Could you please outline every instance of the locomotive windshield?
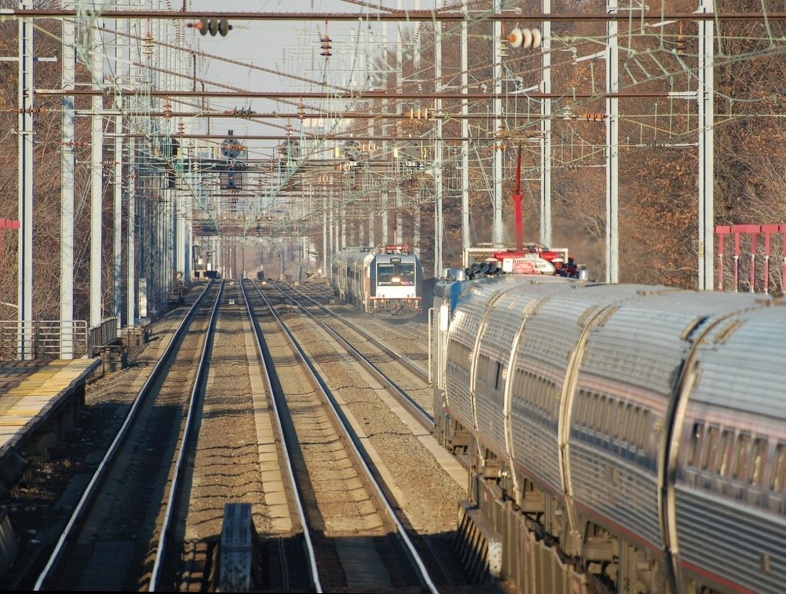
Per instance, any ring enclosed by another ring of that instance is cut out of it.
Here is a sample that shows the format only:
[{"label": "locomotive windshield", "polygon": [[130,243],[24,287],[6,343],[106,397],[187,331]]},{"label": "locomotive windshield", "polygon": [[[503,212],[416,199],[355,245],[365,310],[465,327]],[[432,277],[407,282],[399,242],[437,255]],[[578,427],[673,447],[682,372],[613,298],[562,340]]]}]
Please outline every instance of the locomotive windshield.
[{"label": "locomotive windshield", "polygon": [[380,286],[414,286],[415,282],[415,263],[389,262],[391,263],[379,263],[377,267],[377,284]]}]

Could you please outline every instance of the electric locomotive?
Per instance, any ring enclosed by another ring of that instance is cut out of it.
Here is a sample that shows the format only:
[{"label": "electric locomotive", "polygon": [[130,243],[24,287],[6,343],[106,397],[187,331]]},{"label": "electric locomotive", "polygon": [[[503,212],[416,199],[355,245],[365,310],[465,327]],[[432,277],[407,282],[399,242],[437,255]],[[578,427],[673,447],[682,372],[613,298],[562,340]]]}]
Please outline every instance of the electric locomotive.
[{"label": "electric locomotive", "polygon": [[410,253],[407,245],[387,245],[378,247],[348,248],[333,257],[331,284],[338,298],[376,316],[388,318],[406,319],[422,312],[423,286],[423,270],[419,257]]},{"label": "electric locomotive", "polygon": [[[780,593],[786,583],[786,408],[782,394],[786,378],[786,302],[772,296],[689,291],[662,286],[610,285],[552,275],[503,273],[513,265],[489,257],[480,264],[449,272],[435,287],[431,344],[436,436],[444,446],[467,455],[470,461],[470,495],[487,525],[475,531],[504,548],[494,556],[487,554],[488,574],[516,580],[522,592],[623,592],[635,594],[737,592]],[[472,522],[460,525],[460,530],[471,531]]]}]

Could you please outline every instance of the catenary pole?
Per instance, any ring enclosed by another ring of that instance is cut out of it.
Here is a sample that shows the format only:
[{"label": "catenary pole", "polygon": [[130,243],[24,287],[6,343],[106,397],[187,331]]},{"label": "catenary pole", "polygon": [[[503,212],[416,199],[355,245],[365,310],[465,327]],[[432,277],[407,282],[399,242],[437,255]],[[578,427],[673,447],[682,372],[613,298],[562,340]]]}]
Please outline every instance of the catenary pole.
[{"label": "catenary pole", "polygon": [[[60,281],[60,314],[61,326],[60,359],[72,359],[74,355],[73,321],[74,313],[74,245],[75,155],[75,128],[76,122],[75,101],[73,95],[64,95],[62,100],[61,165],[61,204]],[[75,32],[75,21],[64,19],[62,23],[61,68],[62,85],[64,90],[73,90],[75,85],[76,57]],[[73,2],[65,2],[63,8],[73,8]]]}]

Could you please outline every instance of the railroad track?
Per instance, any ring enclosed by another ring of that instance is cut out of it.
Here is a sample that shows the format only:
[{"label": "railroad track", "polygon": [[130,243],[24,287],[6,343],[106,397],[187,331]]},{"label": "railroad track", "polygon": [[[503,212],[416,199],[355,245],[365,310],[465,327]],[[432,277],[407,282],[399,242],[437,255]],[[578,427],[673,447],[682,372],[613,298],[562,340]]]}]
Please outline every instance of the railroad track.
[{"label": "railroad track", "polygon": [[[217,317],[205,388],[206,397],[193,414],[179,413],[166,425],[181,426],[185,415],[198,421],[199,428],[188,456],[186,479],[177,504],[166,504],[164,492],[172,489],[169,482],[156,493],[146,484],[139,502],[157,498],[155,523],[149,525],[144,511],[132,512],[123,523],[138,528],[125,542],[117,540],[117,547],[145,551],[123,567],[112,561],[112,570],[91,570],[90,577],[59,578],[59,569],[49,568],[35,589],[75,588],[74,583],[107,589],[175,589],[181,591],[210,591],[219,587],[220,538],[225,503],[246,501],[253,509],[254,545],[251,561],[252,589],[270,591],[298,591],[318,589],[310,576],[328,572],[315,583],[352,592],[391,588],[414,592],[426,589],[418,563],[412,564],[412,555],[396,549],[401,539],[394,520],[376,527],[381,534],[359,535],[360,521],[346,521],[343,511],[337,512],[338,521],[326,523],[327,514],[317,510],[317,542],[328,542],[322,562],[304,557],[304,529],[317,497],[308,472],[309,497],[296,504],[291,496],[295,489],[286,477],[281,434],[268,412],[275,402],[270,396],[280,380],[266,380],[257,352],[270,353],[280,347],[272,329],[273,317],[247,313],[240,286],[227,280]],[[372,474],[384,483],[378,488],[393,504],[405,533],[409,533],[424,567],[438,589],[458,590],[464,582],[461,569],[450,563],[457,500],[463,496],[462,480],[446,473],[427,444],[429,432],[412,420],[401,421],[402,407],[379,385],[390,381],[371,380],[368,387],[361,387],[360,376],[366,382],[372,373],[359,368],[353,356],[330,344],[335,341],[274,288],[267,286],[284,319],[307,347],[308,357],[339,386],[337,399],[372,464]],[[151,438],[130,457],[138,461],[154,459],[157,466],[165,450]],[[316,468],[326,468],[328,482],[339,483],[343,460],[316,462]],[[112,376],[116,390],[124,373],[140,374],[133,384],[154,382],[145,375],[152,363],[136,370],[126,369]],[[330,437],[297,437],[300,450],[316,447],[325,449]],[[275,377],[291,376],[292,353],[277,359]],[[122,524],[123,498],[113,499],[117,518],[111,520]],[[253,336],[252,316],[263,326],[264,340]],[[170,516],[178,529],[167,531],[157,516]],[[335,491],[334,500],[356,490],[345,485]],[[207,327],[188,329],[187,335],[208,335]],[[397,358],[378,350],[372,358]],[[96,543],[82,536],[85,551]],[[62,561],[73,553],[52,553]],[[307,421],[315,407],[305,404]],[[182,411],[188,406],[183,399],[175,406]],[[159,578],[152,575],[156,564],[162,570]],[[158,551],[169,551],[157,564]],[[187,391],[186,382],[180,381],[180,392]],[[351,340],[356,343],[366,340],[356,335]],[[62,538],[69,543],[76,540],[73,535]],[[193,356],[187,368],[197,367]],[[155,343],[176,342],[168,337]],[[352,568],[349,573],[340,569],[345,565]],[[298,395],[307,388],[294,388]],[[328,539],[327,527],[335,532]],[[100,547],[112,551],[113,544]],[[361,546],[372,541],[374,548]],[[172,319],[186,308],[177,309]]]},{"label": "railroad track", "polygon": [[198,431],[193,412],[198,405],[219,302],[224,285],[214,283],[207,286],[172,337],[165,353],[139,390],[129,413],[82,496],[35,585],[35,589],[78,590],[155,590],[168,569],[165,558],[169,551],[183,470],[194,432]]},{"label": "railroad track", "polygon": [[252,291],[247,298],[260,330],[269,357],[268,369],[288,458],[286,466],[292,469],[292,480],[298,495],[296,506],[300,509],[305,550],[310,552],[304,566],[312,572],[311,584],[316,590],[369,591],[436,591],[422,559],[401,522],[369,462],[370,458],[337,399],[299,342],[320,339],[309,335],[304,330],[294,331],[283,320],[292,310],[286,298],[270,299],[250,283],[246,284]]},{"label": "railroad track", "polygon": [[[262,285],[263,291],[287,313],[282,316],[304,346],[309,356],[334,390],[346,417],[353,421],[354,430],[384,483],[383,487],[400,511],[402,521],[413,535],[412,539],[435,582],[441,587],[455,588],[463,582],[462,571],[455,563],[455,552],[444,532],[434,529],[435,521],[450,523],[449,516],[455,517],[456,504],[461,488],[459,483],[466,475],[460,461],[452,458],[430,437],[431,415],[407,391],[420,392],[420,398],[430,406],[431,391],[423,371],[343,317],[336,317],[289,286],[274,283]],[[453,467],[452,480],[445,467]]]},{"label": "railroad track", "polygon": [[393,331],[385,332],[385,341],[379,339],[380,330],[367,330],[349,318],[340,316],[311,297],[289,285],[277,283],[271,285],[281,293],[288,302],[298,306],[303,313],[311,318],[329,333],[331,338],[343,345],[368,372],[376,376],[377,380],[384,385],[390,394],[402,406],[428,431],[433,425],[433,417],[429,411],[432,405],[432,395],[428,371],[397,349],[388,345]]}]

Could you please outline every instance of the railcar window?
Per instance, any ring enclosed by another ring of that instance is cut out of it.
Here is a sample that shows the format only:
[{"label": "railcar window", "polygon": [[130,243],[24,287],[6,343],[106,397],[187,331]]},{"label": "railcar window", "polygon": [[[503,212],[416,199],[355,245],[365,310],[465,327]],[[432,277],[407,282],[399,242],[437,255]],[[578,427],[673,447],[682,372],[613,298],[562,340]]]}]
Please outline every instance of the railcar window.
[{"label": "railcar window", "polygon": [[716,459],[718,446],[719,428],[712,426],[710,426],[707,431],[707,437],[706,437],[702,455],[701,470],[714,470],[714,466],[711,467]]},{"label": "railcar window", "polygon": [[763,438],[755,438],[753,445],[753,467],[750,482],[753,486],[761,487],[763,482],[764,470],[766,462],[767,440]]},{"label": "railcar window", "polygon": [[530,383],[532,392],[531,399],[534,409],[541,410],[543,406],[542,402],[543,400],[543,396],[542,387],[538,377],[534,374],[530,376]]},{"label": "railcar window", "polygon": [[627,403],[625,409],[626,409],[625,416],[625,441],[629,444],[633,443],[633,432],[635,428],[635,419],[633,415],[634,412],[633,407],[630,403]]},{"label": "railcar window", "polygon": [[392,263],[379,263],[377,267],[377,282],[379,285],[402,286],[411,286],[415,284],[415,264],[402,262]]},{"label": "railcar window", "polygon": [[642,449],[646,448],[650,429],[650,410],[643,408],[641,416],[641,428],[639,432],[640,446]]},{"label": "railcar window", "polygon": [[584,403],[584,414],[583,414],[585,426],[589,429],[591,428],[592,418],[592,403],[593,395],[589,392],[585,392]]},{"label": "railcar window", "polygon": [[597,411],[598,425],[598,430],[603,433],[607,433],[608,414],[607,411],[609,410],[608,405],[609,404],[608,399],[606,395],[599,395],[598,400],[598,404],[599,410]]},{"label": "railcar window", "polygon": [[591,401],[591,394],[583,390],[582,395],[582,403],[581,407],[582,409],[581,416],[583,425],[587,428],[589,428],[590,421]]},{"label": "railcar window", "polygon": [[559,399],[559,393],[556,388],[556,385],[551,381],[543,381],[544,401],[544,410],[548,415],[553,417],[555,409],[558,407]]},{"label": "railcar window", "polygon": [[596,393],[597,394],[593,394],[592,415],[592,419],[591,428],[595,431],[599,430],[602,417],[604,411],[600,407],[600,395]]},{"label": "railcar window", "polygon": [[532,401],[533,395],[533,378],[532,373],[528,371],[523,374],[523,393],[525,400]]},{"label": "railcar window", "polygon": [[721,444],[720,449],[721,459],[719,473],[721,476],[728,477],[731,468],[733,447],[734,443],[733,436],[733,432],[729,430],[724,430],[721,436]]},{"label": "railcar window", "polygon": [[772,472],[770,482],[770,490],[777,493],[782,493],[786,482],[786,444],[782,443],[778,443],[776,447]]},{"label": "railcar window", "polygon": [[449,359],[459,362],[459,364],[468,365],[469,363],[469,359],[470,349],[465,345],[455,340],[450,342],[448,348],[448,353]]},{"label": "railcar window", "polygon": [[[522,377],[521,386],[522,390],[516,393],[521,393],[526,401],[528,401],[530,407],[551,415],[553,414],[553,409],[556,405],[557,399],[555,398],[556,388],[555,384],[529,371],[525,371],[520,374]],[[502,373],[502,379],[504,381],[505,369],[503,366]]]},{"label": "railcar window", "polygon": [[532,376],[530,372],[526,371],[521,374],[522,378],[520,391],[516,393],[522,394],[525,400],[531,400],[532,396],[531,388],[532,390]]},{"label": "railcar window", "polygon": [[618,426],[617,419],[615,419],[615,408],[616,400],[610,397],[609,397],[604,415],[605,417],[606,429],[606,433],[608,433],[610,439],[615,437],[618,430]]},{"label": "railcar window", "polygon": [[494,386],[495,390],[500,390],[505,374],[505,367],[500,362],[496,362],[496,372]]},{"label": "railcar window", "polygon": [[638,448],[641,447],[641,437],[642,429],[641,424],[642,416],[642,408],[636,405],[633,409],[634,422],[631,423],[631,444]]},{"label": "railcar window", "polygon": [[615,433],[615,437],[620,440],[624,439],[625,412],[624,402],[619,400],[617,408],[616,422]]},{"label": "railcar window", "polygon": [[702,423],[694,423],[689,448],[687,460],[687,465],[691,467],[698,467],[700,462],[700,457],[702,440],[704,433],[704,427]]},{"label": "railcar window", "polygon": [[749,466],[749,457],[751,441],[751,436],[747,434],[738,435],[734,456],[734,461],[732,471],[732,478],[743,481],[747,481]]}]

